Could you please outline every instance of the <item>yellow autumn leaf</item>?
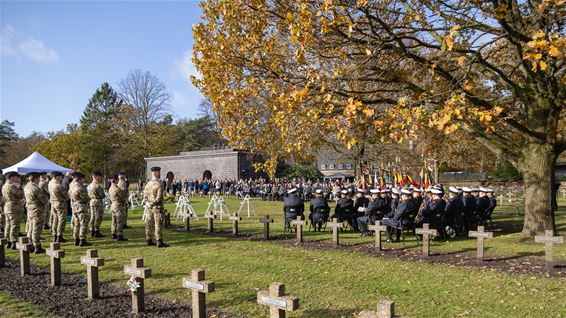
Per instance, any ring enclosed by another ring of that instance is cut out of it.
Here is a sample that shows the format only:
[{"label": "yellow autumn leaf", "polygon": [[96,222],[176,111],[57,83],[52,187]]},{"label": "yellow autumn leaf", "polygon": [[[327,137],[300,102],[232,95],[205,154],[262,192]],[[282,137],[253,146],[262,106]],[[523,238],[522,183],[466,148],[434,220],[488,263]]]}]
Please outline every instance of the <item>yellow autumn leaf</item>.
[{"label": "yellow autumn leaf", "polygon": [[540,67],[541,71],[545,71],[546,70],[548,66],[546,62],[544,61],[542,61],[538,64],[540,64]]},{"label": "yellow autumn leaf", "polygon": [[561,54],[560,50],[555,46],[553,45],[551,45],[549,49],[549,55],[553,57],[559,57]]},{"label": "yellow autumn leaf", "polygon": [[460,66],[464,66],[465,60],[466,62],[466,57],[462,56],[458,58],[458,65]]},{"label": "yellow autumn leaf", "polygon": [[365,49],[365,51],[366,55],[370,56],[372,53],[372,51],[368,49]]},{"label": "yellow autumn leaf", "polygon": [[537,53],[536,55],[535,53],[534,59],[536,60],[540,60],[542,58],[542,54],[541,53]]}]

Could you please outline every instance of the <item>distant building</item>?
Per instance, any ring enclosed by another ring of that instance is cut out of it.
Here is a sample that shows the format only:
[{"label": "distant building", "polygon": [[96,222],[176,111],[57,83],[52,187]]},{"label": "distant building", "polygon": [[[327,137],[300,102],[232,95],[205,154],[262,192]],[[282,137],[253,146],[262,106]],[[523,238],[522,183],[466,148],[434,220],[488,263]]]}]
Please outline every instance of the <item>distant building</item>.
[{"label": "distant building", "polygon": [[317,167],[322,174],[325,178],[336,179],[353,179],[355,174],[355,162],[351,159],[346,156],[342,153],[330,148],[325,148],[327,149],[322,149],[317,153],[316,160]]},{"label": "distant building", "polygon": [[252,164],[258,162],[263,162],[263,156],[258,154],[253,154],[249,151],[230,148],[224,149],[216,149],[182,152],[176,156],[155,157],[145,158],[146,162],[146,174],[149,179],[150,175],[150,168],[154,166],[160,166],[162,169],[162,178],[169,172],[173,173],[175,179],[202,179],[205,171],[210,171],[213,179],[234,179],[267,178],[266,173],[256,173]]}]

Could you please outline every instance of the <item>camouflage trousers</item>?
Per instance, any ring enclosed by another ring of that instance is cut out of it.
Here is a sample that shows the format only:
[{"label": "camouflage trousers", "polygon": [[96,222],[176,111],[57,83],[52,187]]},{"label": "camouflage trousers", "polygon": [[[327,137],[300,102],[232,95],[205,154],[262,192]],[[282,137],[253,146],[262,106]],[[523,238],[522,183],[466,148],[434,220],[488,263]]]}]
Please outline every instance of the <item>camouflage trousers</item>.
[{"label": "camouflage trousers", "polygon": [[89,224],[91,232],[92,231],[100,231],[100,228],[102,220],[104,209],[102,205],[99,205],[93,206],[91,204],[90,209],[91,212]]},{"label": "camouflage trousers", "polygon": [[145,229],[146,239],[149,240],[155,237],[156,240],[162,240],[162,230],[164,222],[164,213],[160,212],[160,209],[154,209],[150,209],[145,221]]},{"label": "camouflage trousers", "polygon": [[5,230],[5,237],[9,239],[9,241],[13,242],[17,242],[20,228],[20,221],[23,213],[10,213],[6,214],[5,212],[5,223],[6,221]]},{"label": "camouflage trousers", "polygon": [[112,219],[111,230],[112,234],[119,235],[123,235],[124,221],[125,216],[124,209],[119,205],[112,205],[111,207]]},{"label": "camouflage trousers", "polygon": [[85,210],[81,212],[73,213],[73,219],[72,223],[73,237],[75,239],[86,239],[87,226],[88,220],[88,214]]},{"label": "camouflage trousers", "polygon": [[3,212],[3,208],[1,206],[0,209],[0,232],[6,233],[5,228],[5,224],[6,224],[5,220],[5,216]]},{"label": "camouflage trousers", "polygon": [[43,229],[44,221],[44,213],[43,209],[36,207],[28,208],[28,215],[27,222],[28,220],[27,229],[27,235],[31,241],[34,246],[38,246],[41,245],[40,238]]},{"label": "camouflage trousers", "polygon": [[63,236],[65,228],[66,223],[65,218],[67,211],[66,207],[66,203],[60,203],[58,204],[52,205],[52,232],[53,236]]}]

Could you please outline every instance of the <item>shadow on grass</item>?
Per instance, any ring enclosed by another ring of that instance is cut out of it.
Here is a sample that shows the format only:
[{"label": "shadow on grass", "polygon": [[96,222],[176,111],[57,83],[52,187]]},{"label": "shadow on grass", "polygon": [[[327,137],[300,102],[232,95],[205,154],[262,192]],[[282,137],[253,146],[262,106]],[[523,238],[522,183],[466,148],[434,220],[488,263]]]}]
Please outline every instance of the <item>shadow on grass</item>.
[{"label": "shadow on grass", "polygon": [[297,314],[293,314],[293,317],[298,318],[302,318],[323,317],[351,317],[353,313],[361,311],[361,309],[359,310],[353,309],[355,310],[339,309],[318,309],[314,310],[304,310]]}]

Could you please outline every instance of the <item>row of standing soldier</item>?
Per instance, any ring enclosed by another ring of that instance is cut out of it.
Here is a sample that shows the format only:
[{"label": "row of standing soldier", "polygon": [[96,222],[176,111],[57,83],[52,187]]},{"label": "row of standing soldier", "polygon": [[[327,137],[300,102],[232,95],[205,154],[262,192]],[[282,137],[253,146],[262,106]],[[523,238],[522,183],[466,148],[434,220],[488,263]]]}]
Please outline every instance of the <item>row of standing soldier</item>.
[{"label": "row of standing soldier", "polygon": [[[444,199],[445,194],[444,187],[440,184],[425,190],[418,188],[369,189],[370,197],[366,197],[366,191],[358,188],[354,199],[350,197],[350,189],[341,189],[341,198],[337,201],[332,218],[337,218],[339,222],[347,222],[354,231],[360,231],[362,236],[368,236],[368,225],[380,219],[388,228],[386,233],[388,241],[392,241],[392,232],[396,229],[396,238],[398,242],[401,229],[413,229],[425,223],[430,223],[431,227],[438,230],[444,238],[467,234],[468,230],[484,224],[491,219],[491,215],[497,204],[492,189],[483,188],[453,187],[448,188],[448,199]],[[309,218],[313,225],[314,231],[320,231],[324,223],[328,221],[330,208],[322,190],[318,188],[315,192],[315,197],[311,201]],[[285,224],[286,229],[290,229],[290,222],[298,216],[304,216],[304,202],[295,195],[297,189],[290,189],[284,202]]]},{"label": "row of standing soldier", "polygon": [[[20,175],[15,172],[9,172],[5,174],[6,180],[4,185],[0,179],[0,185],[2,192],[0,199],[0,230],[8,242],[6,247],[16,249],[16,242],[19,235],[21,220],[27,210],[26,233],[32,243],[32,251],[38,254],[44,252],[40,239],[43,229],[49,229],[48,222],[50,222],[54,242],[64,243],[68,241],[63,236],[66,224],[65,216],[70,205],[73,216],[72,232],[75,246],[87,246],[92,245],[86,241],[87,228],[90,224],[91,237],[104,237],[100,231],[104,207],[103,201],[106,195],[102,184],[102,175],[99,171],[92,174],[92,182],[86,187],[84,186],[85,174],[78,172],[64,176],[61,172],[54,171],[50,182],[46,173],[31,172],[26,175],[28,181],[22,190]],[[125,173],[117,173],[111,179],[111,185],[109,192],[111,202],[112,226],[112,238],[118,241],[127,241],[123,234],[128,212],[128,190]],[[155,187],[156,183],[149,181],[144,190],[144,194],[151,216],[146,222],[146,231],[147,245],[156,245],[160,247],[167,247],[161,236],[161,230],[163,226],[163,207],[162,190],[160,195]],[[158,167],[152,168],[153,181],[160,172]],[[152,212],[158,211],[156,217]],[[157,243],[152,242],[154,236]]]}]

